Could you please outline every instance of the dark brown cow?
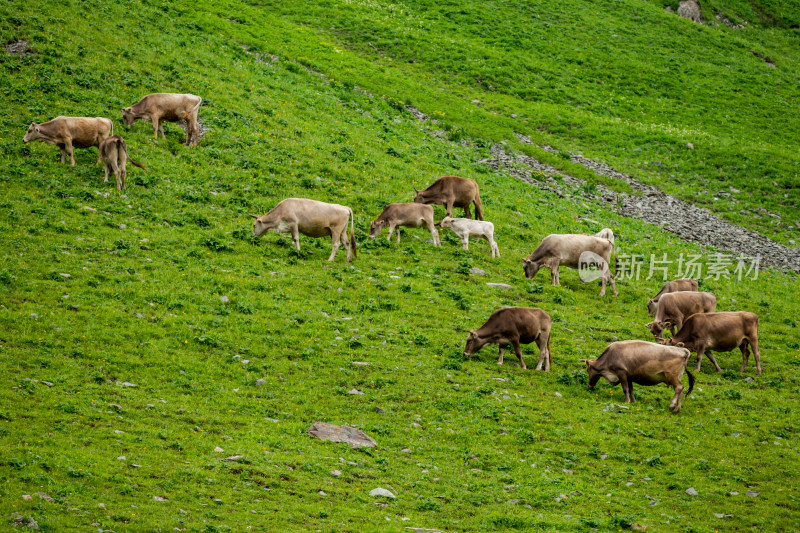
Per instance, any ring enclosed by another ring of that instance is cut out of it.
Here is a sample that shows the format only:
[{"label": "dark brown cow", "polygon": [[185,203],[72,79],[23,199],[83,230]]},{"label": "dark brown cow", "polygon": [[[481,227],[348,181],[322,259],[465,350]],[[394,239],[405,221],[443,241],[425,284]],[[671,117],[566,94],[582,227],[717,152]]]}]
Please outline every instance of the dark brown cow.
[{"label": "dark brown cow", "polygon": [[687,278],[683,278],[667,282],[666,282],[658,294],[647,302],[648,312],[649,316],[653,317],[656,314],[658,301],[662,295],[673,292],[686,291],[698,291],[698,280]]},{"label": "dark brown cow", "polygon": [[497,364],[502,366],[505,346],[512,345],[520,363],[522,369],[527,369],[521,351],[520,344],[527,344],[536,341],[540,351],[538,364],[535,370],[541,370],[544,363],[545,371],[549,371],[552,363],[552,354],[550,347],[551,318],[546,312],[539,308],[519,307],[506,307],[495,311],[481,328],[476,331],[470,331],[463,355],[471,355],[478,352],[485,344],[494,344],[499,346],[499,358]]},{"label": "dark brown cow", "polygon": [[474,202],[477,219],[483,220],[483,215],[478,185],[474,180],[455,176],[445,176],[436,180],[433,184],[423,191],[415,190],[416,194],[414,198],[415,203],[439,205],[445,206],[447,216],[452,217],[452,207],[460,207],[464,209],[466,218],[472,218],[469,205]]},{"label": "dark brown cow", "polygon": [[[432,206],[415,203],[391,203],[386,206],[381,214],[371,223],[369,237],[374,238],[378,236],[384,227],[389,226],[387,240],[391,240],[392,234],[397,226],[401,226],[414,228],[425,227],[430,231],[433,241],[434,246],[440,246],[441,244],[438,232],[435,227],[434,222],[434,209]],[[400,231],[397,229],[397,242],[400,242]]]},{"label": "dark brown cow", "polygon": [[614,277],[609,268],[609,260],[613,247],[612,242],[608,239],[590,235],[576,234],[552,234],[545,237],[531,255],[523,260],[523,265],[526,278],[532,279],[543,266],[551,269],[551,285],[559,285],[559,265],[575,268],[584,268],[591,265],[597,266],[600,272],[596,275],[603,281],[599,296],[604,296],[607,282],[611,283],[614,295],[618,294],[615,283]]},{"label": "dark brown cow", "polygon": [[669,327],[673,336],[683,325],[685,318],[697,313],[712,313],[716,311],[716,297],[710,292],[679,291],[664,294],[660,297],[654,321],[645,325],[654,335],[657,342],[663,342],[663,330]]},{"label": "dark brown cow", "polygon": [[719,373],[721,369],[711,351],[730,351],[738,347],[742,353],[743,361],[740,372],[744,372],[749,358],[748,344],[752,348],[757,368],[757,375],[761,376],[760,352],[758,348],[758,317],[755,313],[740,311],[738,312],[703,313],[695,314],[686,319],[681,329],[671,338],[666,340],[665,345],[675,345],[681,343],[692,352],[697,352],[697,362],[696,371],[700,372],[702,356],[705,352]]},{"label": "dark brown cow", "polygon": [[36,140],[41,140],[59,147],[61,154],[61,164],[65,163],[65,153],[69,154],[71,166],[76,165],[72,147],[85,148],[95,146],[99,148],[100,144],[113,133],[113,123],[110,119],[99,117],[68,117],[60,116],[41,124],[31,123],[23,139],[25,143]]},{"label": "dark brown cow", "polygon": [[[356,244],[353,227],[354,222],[351,208],[336,204],[331,204],[308,199],[289,198],[282,201],[266,215],[261,216],[251,215],[255,220],[253,228],[254,236],[259,236],[269,231],[286,234],[291,234],[295,248],[300,251],[299,238],[300,234],[312,237],[319,237],[332,236],[332,252],[328,261],[333,261],[341,242],[344,243],[347,253],[347,263],[351,262],[356,256]],[[347,235],[347,229],[348,219],[351,225],[350,240]]]},{"label": "dark brown cow", "polygon": [[154,130],[154,137],[157,141],[159,130],[164,140],[165,135],[161,121],[178,122],[186,119],[187,125],[186,137],[184,144],[188,146],[198,145],[199,137],[198,110],[202,100],[199,96],[190,94],[154,93],[144,97],[134,105],[122,109],[123,122],[126,126],[130,126],[138,119],[152,122]]},{"label": "dark brown cow", "polygon": [[593,390],[600,378],[604,376],[611,385],[621,383],[627,402],[636,402],[633,390],[633,383],[647,386],[665,383],[676,391],[668,408],[675,413],[680,411],[682,404],[682,394],[684,390],[681,379],[684,370],[689,378],[689,389],[685,396],[690,395],[696,378],[686,369],[690,353],[687,348],[676,346],[668,346],[637,340],[612,342],[597,360],[581,360],[586,363],[589,380],[588,387]]},{"label": "dark brown cow", "polygon": [[113,172],[118,190],[126,189],[126,175],[127,177],[126,165],[128,160],[134,165],[142,169],[147,172],[146,167],[130,158],[127,147],[127,144],[121,136],[117,135],[113,135],[102,142],[99,148],[99,152],[100,158],[103,163],[105,172],[104,183],[108,182],[109,173]]}]

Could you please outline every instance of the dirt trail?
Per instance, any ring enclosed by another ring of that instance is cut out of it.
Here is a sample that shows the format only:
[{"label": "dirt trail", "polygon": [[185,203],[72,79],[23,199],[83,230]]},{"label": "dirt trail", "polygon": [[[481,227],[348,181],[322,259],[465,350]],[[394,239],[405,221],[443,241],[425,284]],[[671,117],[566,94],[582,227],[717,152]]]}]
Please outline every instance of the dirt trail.
[{"label": "dirt trail", "polygon": [[[642,195],[615,192],[599,184],[594,192],[587,192],[584,181],[566,174],[529,156],[508,153],[502,143],[491,147],[492,158],[478,161],[495,169],[504,171],[526,182],[565,198],[589,198],[603,201],[620,214],[654,224],[687,240],[713,246],[721,250],[748,257],[760,256],[761,265],[775,267],[784,271],[800,272],[800,249],[793,249],[775,242],[757,233],[732,224],[710,213],[707,209],[699,208],[614,170],[606,164],[572,153],[571,160],[588,168],[599,174],[625,182]],[[557,181],[551,177],[545,177],[542,181],[532,178],[532,171],[561,176],[561,180]],[[519,134],[519,140],[530,144],[530,140]],[[556,151],[544,146],[545,150]]]}]

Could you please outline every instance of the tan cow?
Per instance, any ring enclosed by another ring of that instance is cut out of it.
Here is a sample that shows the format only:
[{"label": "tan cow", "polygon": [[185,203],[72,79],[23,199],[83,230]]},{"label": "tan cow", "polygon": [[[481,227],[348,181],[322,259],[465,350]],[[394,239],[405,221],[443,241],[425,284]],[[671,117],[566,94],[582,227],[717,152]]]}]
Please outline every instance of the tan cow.
[{"label": "tan cow", "polygon": [[126,177],[127,175],[126,164],[128,160],[134,165],[142,169],[147,172],[146,167],[130,158],[127,147],[127,144],[121,136],[117,135],[113,135],[102,142],[99,148],[99,152],[100,158],[103,163],[105,172],[104,183],[108,182],[109,173],[112,171],[116,179],[116,185],[118,190],[122,190],[126,189]]},{"label": "tan cow", "polygon": [[[434,209],[432,206],[415,203],[391,203],[386,206],[381,214],[371,223],[369,237],[374,238],[378,236],[384,227],[388,226],[389,230],[387,240],[391,240],[392,234],[397,226],[416,228],[425,227],[430,231],[433,241],[434,246],[440,246],[441,244],[438,232],[434,225]],[[400,232],[398,228],[397,233],[397,242],[400,243]]]},{"label": "tan cow", "polygon": [[590,266],[595,266],[599,269],[602,285],[599,296],[604,296],[607,282],[611,283],[614,295],[618,294],[616,289],[614,277],[609,268],[609,260],[614,245],[607,239],[591,235],[573,234],[552,234],[545,237],[530,256],[522,260],[526,278],[531,279],[535,276],[540,268],[546,267],[551,270],[551,285],[559,285],[559,266],[584,269]]},{"label": "tan cow", "polygon": [[721,369],[711,351],[731,351],[738,347],[742,353],[743,361],[740,372],[744,372],[749,358],[748,344],[752,348],[757,368],[757,375],[761,376],[760,352],[758,348],[758,317],[755,313],[740,311],[738,312],[703,313],[695,314],[686,319],[681,329],[671,338],[664,342],[668,345],[677,345],[681,343],[692,352],[697,352],[697,364],[696,371],[700,372],[702,355],[705,353],[714,365],[717,371],[721,373]]},{"label": "tan cow", "polygon": [[188,123],[184,145],[193,146],[198,145],[199,135],[198,110],[202,100],[199,96],[191,94],[156,93],[147,95],[134,105],[122,109],[122,119],[125,126],[130,126],[138,119],[152,122],[154,130],[154,137],[157,141],[159,130],[164,140],[166,138],[161,121],[178,122],[184,120]]},{"label": "tan cow", "polygon": [[499,346],[499,358],[497,364],[502,366],[505,347],[509,345],[513,346],[520,363],[521,369],[527,369],[521,353],[520,344],[528,344],[535,341],[539,348],[539,359],[536,370],[541,370],[544,363],[545,371],[549,371],[552,363],[552,354],[550,347],[551,318],[546,312],[539,308],[519,307],[505,307],[494,312],[478,331],[470,331],[464,351],[464,355],[468,356],[478,352],[485,344],[494,344]]},{"label": "tan cow", "polygon": [[662,295],[659,300],[654,320],[646,325],[654,335],[656,342],[663,342],[663,330],[669,327],[673,336],[683,325],[685,318],[697,313],[712,313],[716,311],[716,298],[714,294],[707,292],[678,291]]},{"label": "tan cow", "polygon": [[24,143],[36,140],[41,140],[59,147],[61,154],[61,164],[65,163],[65,152],[69,154],[71,166],[76,166],[72,147],[85,148],[95,146],[99,148],[100,144],[113,133],[113,123],[110,119],[99,117],[69,117],[59,116],[47,122],[39,124],[31,123],[23,139]]},{"label": "tan cow", "polygon": [[647,302],[648,312],[649,316],[653,317],[656,314],[658,301],[662,295],[673,292],[686,291],[698,291],[698,280],[687,278],[683,278],[667,282],[666,282],[658,294]]},{"label": "tan cow", "polygon": [[474,202],[477,219],[483,220],[483,216],[478,184],[474,180],[455,176],[445,176],[436,180],[433,184],[423,191],[415,190],[416,194],[413,201],[417,203],[426,204],[441,205],[445,207],[447,216],[452,217],[452,207],[460,207],[464,209],[466,218],[471,218],[470,204]]},{"label": "tan cow", "polygon": [[672,412],[677,413],[681,410],[684,387],[681,381],[682,374],[685,370],[689,380],[689,389],[685,396],[690,395],[696,378],[686,369],[690,353],[688,349],[678,346],[669,346],[638,340],[629,340],[611,343],[597,360],[581,359],[586,365],[589,378],[588,389],[594,389],[600,378],[604,377],[612,385],[620,383],[625,394],[626,402],[635,403],[633,388],[634,383],[648,386],[664,383],[673,388],[675,393],[669,407]]},{"label": "tan cow", "polygon": [[[250,215],[256,219],[253,226],[254,236],[259,236],[269,231],[291,235],[296,249],[300,251],[299,238],[300,234],[312,237],[322,237],[330,235],[332,239],[332,253],[327,261],[333,261],[341,242],[344,243],[347,253],[347,262],[350,263],[356,256],[356,244],[353,227],[354,222],[353,213],[350,207],[335,204],[331,204],[308,199],[288,198],[276,205],[268,214],[262,216]],[[348,240],[347,229],[348,219],[351,226],[350,237]]]}]

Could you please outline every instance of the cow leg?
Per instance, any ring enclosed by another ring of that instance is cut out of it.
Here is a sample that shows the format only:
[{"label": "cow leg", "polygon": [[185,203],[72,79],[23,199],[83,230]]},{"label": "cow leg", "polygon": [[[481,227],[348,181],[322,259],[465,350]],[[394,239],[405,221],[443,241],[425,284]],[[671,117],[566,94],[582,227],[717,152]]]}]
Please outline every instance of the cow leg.
[{"label": "cow leg", "polygon": [[492,254],[492,258],[496,258],[495,257],[499,258],[500,256],[499,250],[498,246],[491,236],[490,235],[488,241],[489,239]]},{"label": "cow leg", "polygon": [[154,130],[154,140],[158,141],[158,134],[160,129],[161,129],[159,116],[158,118],[157,116],[152,116],[152,123]]},{"label": "cow leg", "polygon": [[521,368],[524,370],[528,369],[527,368],[523,359],[521,348],[519,341],[515,341],[513,344],[514,349],[517,356],[519,360]]},{"label": "cow leg", "polygon": [[159,125],[159,130],[161,134],[162,138],[162,139],[166,139],[165,132],[164,133],[163,123],[160,122]]},{"label": "cow leg", "polygon": [[389,227],[389,229],[387,237],[387,241],[391,241],[392,233],[394,232],[395,228],[395,226],[390,224]]},{"label": "cow leg", "polygon": [[467,235],[462,236],[462,246],[464,250],[468,251],[469,237],[468,233]]},{"label": "cow leg", "polygon": [[399,226],[396,230],[396,239],[397,243],[400,243],[401,237],[401,232]]},{"label": "cow leg", "polygon": [[466,204],[464,207],[465,214],[465,218],[472,218],[470,207],[470,204]]},{"label": "cow leg", "polygon": [[[67,140],[65,144],[65,148],[70,157],[70,162],[71,166],[75,166],[76,164],[75,162],[73,148],[71,140]],[[62,164],[63,162],[63,154],[62,156]]]},{"label": "cow leg", "polygon": [[705,347],[701,345],[701,346],[698,347],[697,354],[697,361],[696,372],[700,372],[701,366],[701,362]]},{"label": "cow leg", "polygon": [[739,372],[745,372],[747,363],[749,359],[749,355],[748,343],[746,339],[744,339],[739,347],[741,351],[743,359],[742,366]]},{"label": "cow leg", "polygon": [[427,225],[432,237],[434,246],[441,246],[441,243],[440,238],[438,232],[434,226],[432,221],[430,221]]},{"label": "cow leg", "polygon": [[499,345],[499,357],[497,362],[498,366],[503,364],[504,350],[504,345],[500,344]]},{"label": "cow leg", "polygon": [[626,373],[624,372],[617,373],[617,374],[624,393],[626,402],[631,402],[630,382]]},{"label": "cow leg", "polygon": [[61,164],[64,164],[65,162],[65,148],[64,144],[59,144],[58,146],[60,150],[61,158]]},{"label": "cow leg", "polygon": [[550,264],[551,272],[551,284],[555,286],[559,285],[560,281],[559,276],[559,259],[557,258],[552,259]]},{"label": "cow leg", "polygon": [[550,370],[549,354],[547,348],[547,343],[543,335],[540,334],[539,338],[537,339],[537,343],[539,350],[539,360],[536,369],[537,371],[542,370],[543,364],[546,372]]},{"label": "cow leg", "polygon": [[332,229],[331,233],[332,239],[332,252],[330,257],[329,257],[328,261],[333,261],[341,243],[341,232],[338,233]]},{"label": "cow leg", "polygon": [[631,403],[635,403],[636,401],[634,393],[633,382],[629,377],[628,382],[628,388],[630,396],[630,401]]},{"label": "cow leg", "polygon": [[299,237],[299,231],[296,225],[295,225],[291,227],[291,233],[293,242],[295,249],[299,251],[300,250]]},{"label": "cow leg", "polygon": [[452,202],[447,202],[445,205],[446,210],[446,214],[448,217],[452,217],[452,212],[453,206]]},{"label": "cow leg", "polygon": [[758,347],[758,341],[757,336],[752,336],[748,337],[749,344],[752,349],[757,369],[757,375],[760,376],[761,374],[761,368],[760,351]]},{"label": "cow leg", "polygon": [[675,393],[669,405],[669,409],[674,413],[678,413],[681,409],[682,405],[682,398],[684,390],[684,387],[679,378],[676,383],[669,384],[674,387]]},{"label": "cow leg", "polygon": [[117,186],[118,190],[126,190],[126,176],[127,178],[126,162],[123,155],[120,168],[120,176],[117,182]]},{"label": "cow leg", "polygon": [[344,245],[346,250],[346,259],[347,263],[352,263],[352,244],[347,234],[347,227],[346,224],[342,232],[340,238]]},{"label": "cow leg", "polygon": [[720,366],[718,364],[713,353],[709,350],[708,350],[706,354],[709,359],[714,365],[716,369],[717,372],[721,372],[722,370]]}]

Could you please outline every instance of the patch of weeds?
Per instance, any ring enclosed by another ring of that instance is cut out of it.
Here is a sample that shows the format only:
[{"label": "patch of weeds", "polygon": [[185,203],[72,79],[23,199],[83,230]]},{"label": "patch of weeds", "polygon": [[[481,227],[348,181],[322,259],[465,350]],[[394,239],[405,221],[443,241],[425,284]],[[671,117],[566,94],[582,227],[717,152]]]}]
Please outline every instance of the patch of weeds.
[{"label": "patch of weeds", "polygon": [[415,508],[419,511],[441,511],[441,505],[437,502],[430,500],[423,500],[418,502]]},{"label": "patch of weeds", "polygon": [[734,389],[727,389],[723,391],[723,396],[728,399],[733,400],[738,400],[742,398],[742,396],[740,392]]},{"label": "patch of weeds", "polygon": [[227,242],[220,238],[215,236],[209,236],[201,239],[200,244],[213,251],[218,252],[225,252],[232,251],[232,249]]}]

